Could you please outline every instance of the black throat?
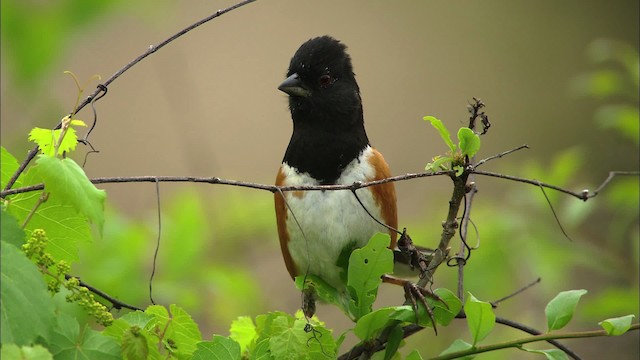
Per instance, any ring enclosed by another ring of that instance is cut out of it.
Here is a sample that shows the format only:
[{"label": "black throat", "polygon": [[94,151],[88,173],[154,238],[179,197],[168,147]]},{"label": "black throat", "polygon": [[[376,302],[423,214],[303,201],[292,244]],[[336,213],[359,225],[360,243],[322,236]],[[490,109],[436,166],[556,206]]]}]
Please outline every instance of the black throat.
[{"label": "black throat", "polygon": [[333,111],[321,112],[316,109],[307,107],[303,104],[295,104],[296,99],[294,97],[290,105],[294,126],[293,133],[284,157],[283,162],[303,173],[307,173],[322,185],[335,184],[345,167],[360,155],[369,144],[368,139],[364,128],[361,102],[355,108],[347,109],[332,109]]}]

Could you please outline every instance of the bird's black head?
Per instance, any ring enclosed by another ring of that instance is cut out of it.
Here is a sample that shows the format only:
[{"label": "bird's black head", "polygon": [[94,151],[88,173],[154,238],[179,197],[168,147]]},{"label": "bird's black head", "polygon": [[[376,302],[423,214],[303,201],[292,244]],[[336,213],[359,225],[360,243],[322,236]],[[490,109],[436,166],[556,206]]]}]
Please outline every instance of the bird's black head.
[{"label": "bird's black head", "polygon": [[338,130],[351,127],[362,122],[362,104],[350,57],[346,52],[346,46],[330,36],[321,36],[309,40],[300,46],[291,60],[287,74],[287,78],[278,88],[289,95],[289,105],[295,125],[305,122],[313,122],[315,126],[331,126]]},{"label": "bird's black head", "polygon": [[369,144],[364,127],[362,104],[350,57],[346,52],[346,46],[330,36],[321,36],[309,40],[301,45],[291,60],[287,74],[287,79],[277,88],[289,95],[289,105],[293,121],[293,133],[283,161],[303,172],[307,172],[321,183],[328,184],[336,181],[345,167],[361,153]]}]

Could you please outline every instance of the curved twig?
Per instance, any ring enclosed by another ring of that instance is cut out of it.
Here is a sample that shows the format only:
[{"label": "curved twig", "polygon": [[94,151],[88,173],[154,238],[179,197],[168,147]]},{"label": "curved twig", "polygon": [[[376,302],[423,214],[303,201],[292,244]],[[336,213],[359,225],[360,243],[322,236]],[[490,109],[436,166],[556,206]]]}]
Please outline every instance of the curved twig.
[{"label": "curved twig", "polygon": [[[128,70],[148,56],[154,53],[166,45],[201,25],[214,19],[224,14],[243,6],[256,1],[257,0],[244,0],[230,7],[217,11],[213,14],[202,19],[181,30],[157,45],[152,45],[143,53],[127,64],[115,73],[102,84],[98,84],[96,90],[75,108],[70,114],[74,114],[78,112],[87,105],[93,102],[96,97],[102,92],[106,93],[107,86],[109,85]],[[4,190],[8,190],[12,188],[20,175],[37,154],[38,150],[38,146],[30,150],[25,159],[20,165],[18,169],[9,180]],[[62,123],[60,123],[53,129],[59,129]]]}]

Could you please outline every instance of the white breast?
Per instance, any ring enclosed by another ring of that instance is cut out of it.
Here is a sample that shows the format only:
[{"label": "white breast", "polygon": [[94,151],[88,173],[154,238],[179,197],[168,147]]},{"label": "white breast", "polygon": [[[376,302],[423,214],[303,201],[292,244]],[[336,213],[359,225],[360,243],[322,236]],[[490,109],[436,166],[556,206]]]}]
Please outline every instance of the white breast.
[{"label": "white breast", "polygon": [[[344,285],[340,279],[340,268],[335,264],[344,247],[354,241],[357,248],[365,246],[370,237],[377,232],[387,231],[369,216],[349,190],[343,191],[307,191],[301,196],[291,192],[285,192],[287,203],[298,221],[299,226],[289,212],[287,219],[287,227],[290,239],[288,245],[291,256],[298,268],[298,274],[310,273],[317,276],[338,289],[344,289]],[[368,146],[358,159],[353,160],[346,168],[336,184],[351,184],[358,181],[363,182],[369,181],[375,177],[375,169],[366,161],[374,151]],[[285,175],[285,186],[306,185],[318,185],[318,182],[305,173],[301,174],[294,168],[283,163],[282,170]],[[373,216],[381,220],[381,215],[371,192],[367,187],[357,191],[358,197]]]}]

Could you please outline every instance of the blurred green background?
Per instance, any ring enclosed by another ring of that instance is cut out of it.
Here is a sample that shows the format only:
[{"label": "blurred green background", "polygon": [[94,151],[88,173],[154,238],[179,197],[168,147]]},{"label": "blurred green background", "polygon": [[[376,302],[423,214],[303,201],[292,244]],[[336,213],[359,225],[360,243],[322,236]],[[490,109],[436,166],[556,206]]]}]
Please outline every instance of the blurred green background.
[{"label": "blurred green background", "polygon": [[[638,1],[469,1],[465,2],[311,1],[260,1],[224,16],[192,32],[138,64],[109,87],[109,94],[95,105],[100,119],[89,140],[101,152],[89,155],[85,169],[89,176],[178,175],[211,176],[271,184],[292,130],[285,96],[276,89],[296,48],[310,37],[329,33],[348,45],[362,93],[369,137],[390,163],[394,174],[421,171],[432,156],[445,152],[445,146],[421,116],[434,114],[452,130],[466,123],[466,105],[474,96],[484,99],[493,127],[483,140],[480,158],[526,143],[532,148],[486,164],[484,169],[533,178],[573,189],[594,188],[613,170],[638,170]],[[489,178],[475,178],[480,190],[471,215],[483,240],[466,267],[466,289],[482,300],[499,299],[541,276],[542,283],[499,306],[496,314],[545,330],[544,306],[558,291],[581,288],[589,290],[568,330],[594,329],[603,318],[638,313],[638,178],[617,178],[600,196],[586,203],[548,191],[559,217],[573,241],[564,238],[538,188]],[[2,144],[20,160],[30,147],[25,136],[33,126],[52,127],[73,108],[77,95],[75,84],[63,71],[72,70],[83,83],[96,73],[105,79],[135,57],[187,25],[234,2],[113,1],[109,2],[2,0],[1,7],[2,45],[0,130]],[[195,316],[205,337],[212,332],[226,334],[232,318],[275,310],[296,311],[301,301],[280,259],[270,193],[229,187],[189,184],[161,184],[162,234],[153,297],[160,304],[178,303]],[[152,184],[107,185],[109,210],[103,237],[84,249],[72,273],[124,301],[142,307],[149,305],[148,282],[157,235],[156,190]],[[451,184],[443,177],[397,183],[400,220],[418,244],[435,246],[445,214]],[[638,332],[624,337],[566,341],[569,346],[587,358],[638,359]],[[461,320],[435,337],[430,331],[411,337],[406,348],[419,347],[425,357],[439,353],[458,337],[469,338]],[[334,307],[321,306],[318,315],[340,334],[350,324]],[[439,269],[435,286],[455,288],[455,269]],[[379,304],[397,304],[403,300],[400,289],[383,288]],[[539,358],[512,350],[480,356],[487,359]],[[500,328],[487,342],[523,336],[514,330]],[[91,123],[92,114],[88,106],[77,117]],[[85,154],[81,149],[75,156],[82,163]],[[95,82],[85,85],[89,94]]]}]

